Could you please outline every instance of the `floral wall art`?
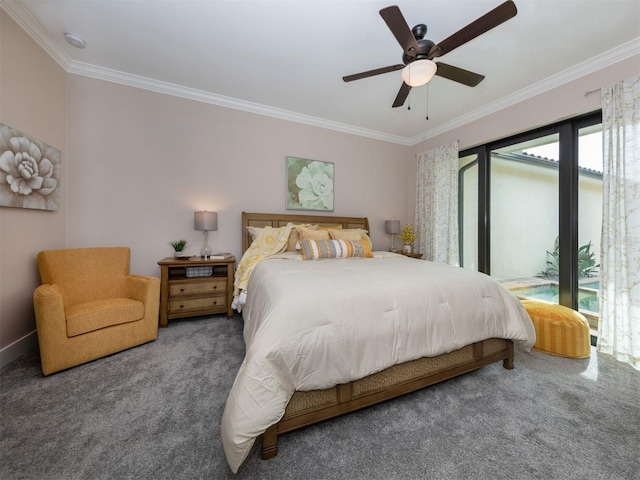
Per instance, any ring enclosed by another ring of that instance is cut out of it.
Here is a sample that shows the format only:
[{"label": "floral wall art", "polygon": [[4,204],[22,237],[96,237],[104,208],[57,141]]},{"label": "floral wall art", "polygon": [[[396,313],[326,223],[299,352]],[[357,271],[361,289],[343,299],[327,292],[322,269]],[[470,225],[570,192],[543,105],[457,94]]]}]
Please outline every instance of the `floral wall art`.
[{"label": "floral wall art", "polygon": [[0,122],[0,206],[48,210],[59,210],[60,193],[61,152],[55,148],[28,136]]},{"label": "floral wall art", "polygon": [[287,177],[286,209],[293,210],[307,210],[334,211],[334,164],[330,162],[311,160],[293,157],[286,158]]}]

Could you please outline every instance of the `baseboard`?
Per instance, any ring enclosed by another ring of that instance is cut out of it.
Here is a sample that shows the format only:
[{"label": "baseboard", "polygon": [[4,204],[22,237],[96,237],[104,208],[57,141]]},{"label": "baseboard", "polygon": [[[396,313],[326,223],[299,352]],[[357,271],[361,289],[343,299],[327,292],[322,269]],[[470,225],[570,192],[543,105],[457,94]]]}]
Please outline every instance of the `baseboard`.
[{"label": "baseboard", "polygon": [[0,368],[12,362],[24,354],[38,348],[37,330],[35,330],[0,350]]}]

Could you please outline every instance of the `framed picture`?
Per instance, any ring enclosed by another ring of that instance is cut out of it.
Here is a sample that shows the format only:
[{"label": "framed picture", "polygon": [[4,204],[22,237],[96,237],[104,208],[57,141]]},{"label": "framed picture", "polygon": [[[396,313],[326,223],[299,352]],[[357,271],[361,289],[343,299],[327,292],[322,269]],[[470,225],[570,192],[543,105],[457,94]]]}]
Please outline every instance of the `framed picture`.
[{"label": "framed picture", "polygon": [[291,157],[286,157],[287,182],[286,187],[286,209],[294,210],[334,211],[334,163],[328,162]]},{"label": "framed picture", "polygon": [[60,195],[61,155],[60,151],[11,127],[0,123],[0,206],[47,210],[58,210]]}]

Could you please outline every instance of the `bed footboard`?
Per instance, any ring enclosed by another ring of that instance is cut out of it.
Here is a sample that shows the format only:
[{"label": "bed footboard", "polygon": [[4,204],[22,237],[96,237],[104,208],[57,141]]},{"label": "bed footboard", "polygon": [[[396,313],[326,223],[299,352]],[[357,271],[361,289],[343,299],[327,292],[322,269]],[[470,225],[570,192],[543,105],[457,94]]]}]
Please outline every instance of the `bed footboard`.
[{"label": "bed footboard", "polygon": [[514,369],[514,346],[512,341],[494,338],[472,344],[455,351],[435,357],[427,357],[391,367],[362,379],[323,390],[307,392],[295,392],[289,403],[281,420],[267,429],[262,436],[262,459],[268,459],[277,455],[277,439],[279,434],[291,431],[366,407],[455,377],[502,360],[504,369]]}]

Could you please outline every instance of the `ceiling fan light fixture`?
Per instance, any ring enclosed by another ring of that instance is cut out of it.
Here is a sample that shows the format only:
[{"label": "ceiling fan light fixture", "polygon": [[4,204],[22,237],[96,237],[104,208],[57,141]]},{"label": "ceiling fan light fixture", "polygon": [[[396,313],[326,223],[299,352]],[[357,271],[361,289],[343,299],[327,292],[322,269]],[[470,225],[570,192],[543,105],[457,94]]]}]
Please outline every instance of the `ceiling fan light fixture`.
[{"label": "ceiling fan light fixture", "polygon": [[436,73],[437,65],[433,61],[426,59],[422,59],[420,60],[415,60],[404,67],[401,75],[404,82],[411,87],[418,87],[424,85],[430,81]]}]

